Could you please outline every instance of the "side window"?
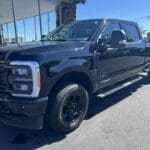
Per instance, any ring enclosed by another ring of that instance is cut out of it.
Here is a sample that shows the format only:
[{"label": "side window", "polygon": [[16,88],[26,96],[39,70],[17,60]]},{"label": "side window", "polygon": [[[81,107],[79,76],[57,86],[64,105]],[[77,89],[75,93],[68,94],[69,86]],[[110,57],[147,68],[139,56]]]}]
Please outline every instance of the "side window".
[{"label": "side window", "polygon": [[126,32],[127,36],[128,43],[129,42],[136,42],[140,40],[140,36],[138,32],[137,27],[135,25],[124,23],[121,24],[123,30]]},{"label": "side window", "polygon": [[109,24],[108,24],[104,30],[103,30],[101,38],[105,44],[110,45],[111,47],[111,42],[112,32],[116,30],[121,30],[119,23],[111,23]]}]

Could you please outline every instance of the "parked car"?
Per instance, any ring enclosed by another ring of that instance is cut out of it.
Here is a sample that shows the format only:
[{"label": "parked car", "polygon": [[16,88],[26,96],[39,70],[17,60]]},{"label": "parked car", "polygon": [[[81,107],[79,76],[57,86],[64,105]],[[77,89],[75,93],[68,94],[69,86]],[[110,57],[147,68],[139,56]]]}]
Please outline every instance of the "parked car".
[{"label": "parked car", "polygon": [[87,20],[79,21],[62,26],[47,35],[39,42],[17,46],[13,46],[0,48],[0,120],[4,123],[8,125],[31,129],[42,129],[44,123],[45,123],[54,130],[61,133],[67,133],[72,131],[79,127],[87,112],[91,94],[96,94],[100,97],[104,97],[111,94],[136,82],[143,79],[142,72],[147,72],[149,78],[150,61],[149,48],[144,42],[137,24],[132,22],[110,19],[93,19]]}]

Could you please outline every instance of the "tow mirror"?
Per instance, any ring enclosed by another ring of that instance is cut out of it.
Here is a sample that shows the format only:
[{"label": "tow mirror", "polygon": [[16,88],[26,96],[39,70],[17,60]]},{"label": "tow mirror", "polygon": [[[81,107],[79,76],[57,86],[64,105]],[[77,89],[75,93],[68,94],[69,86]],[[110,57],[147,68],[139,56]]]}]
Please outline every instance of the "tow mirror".
[{"label": "tow mirror", "polygon": [[122,30],[117,30],[112,32],[111,43],[112,48],[124,48],[126,46],[127,42],[127,38],[126,33]]}]

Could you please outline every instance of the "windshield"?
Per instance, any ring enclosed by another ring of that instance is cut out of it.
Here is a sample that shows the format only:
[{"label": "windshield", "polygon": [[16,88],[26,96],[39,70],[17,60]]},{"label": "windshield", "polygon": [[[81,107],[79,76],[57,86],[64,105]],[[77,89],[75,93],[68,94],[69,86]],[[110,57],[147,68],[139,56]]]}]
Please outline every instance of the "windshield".
[{"label": "windshield", "polygon": [[79,21],[75,23],[71,23],[60,27],[53,31],[48,34],[43,40],[50,41],[64,41],[68,40],[75,41],[73,40],[78,41],[86,41],[94,34],[96,30],[99,26],[101,22],[100,20],[89,20],[85,21]]}]

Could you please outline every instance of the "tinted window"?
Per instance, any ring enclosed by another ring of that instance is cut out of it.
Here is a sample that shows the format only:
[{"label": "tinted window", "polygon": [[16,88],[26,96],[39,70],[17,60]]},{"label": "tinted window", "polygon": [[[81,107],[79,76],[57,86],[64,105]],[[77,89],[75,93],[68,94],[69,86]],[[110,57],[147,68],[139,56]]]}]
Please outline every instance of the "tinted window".
[{"label": "tinted window", "polygon": [[128,42],[136,42],[140,40],[140,37],[136,26],[131,24],[124,23],[122,24],[121,25],[123,29],[126,33],[127,34]]},{"label": "tinted window", "polygon": [[112,23],[108,24],[102,33],[101,39],[102,37],[103,42],[109,45],[111,45],[111,42],[112,32],[116,30],[121,30],[119,23]]}]

